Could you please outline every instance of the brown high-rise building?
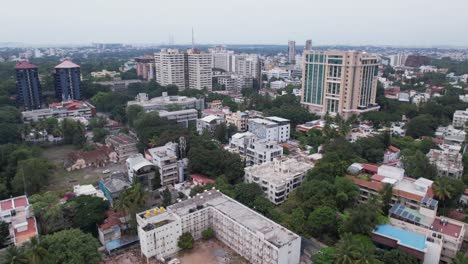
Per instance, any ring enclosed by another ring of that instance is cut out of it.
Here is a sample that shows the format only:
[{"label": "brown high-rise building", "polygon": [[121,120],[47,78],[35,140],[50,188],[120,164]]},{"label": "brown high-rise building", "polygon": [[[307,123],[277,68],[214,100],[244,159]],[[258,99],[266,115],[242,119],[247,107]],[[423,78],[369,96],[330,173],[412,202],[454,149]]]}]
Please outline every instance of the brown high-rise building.
[{"label": "brown high-rise building", "polygon": [[305,51],[302,80],[302,90],[301,103],[308,108],[311,112],[321,115],[328,113],[333,116],[339,114],[345,118],[347,118],[354,114],[358,114],[369,111],[374,111],[380,108],[376,103],[377,77],[379,61],[376,56],[365,53],[350,51],[328,51],[324,52],[314,51]]}]

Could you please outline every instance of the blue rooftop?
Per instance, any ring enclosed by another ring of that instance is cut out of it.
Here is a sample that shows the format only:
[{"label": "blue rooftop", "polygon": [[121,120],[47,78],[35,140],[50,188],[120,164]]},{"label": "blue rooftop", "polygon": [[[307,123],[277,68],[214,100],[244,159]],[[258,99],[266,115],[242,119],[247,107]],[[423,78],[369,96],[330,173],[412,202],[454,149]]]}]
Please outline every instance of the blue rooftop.
[{"label": "blue rooftop", "polygon": [[391,238],[392,239],[397,240],[400,245],[409,247],[417,249],[423,251],[426,247],[426,237],[423,235],[408,231],[389,225],[379,225],[374,232],[376,234]]}]

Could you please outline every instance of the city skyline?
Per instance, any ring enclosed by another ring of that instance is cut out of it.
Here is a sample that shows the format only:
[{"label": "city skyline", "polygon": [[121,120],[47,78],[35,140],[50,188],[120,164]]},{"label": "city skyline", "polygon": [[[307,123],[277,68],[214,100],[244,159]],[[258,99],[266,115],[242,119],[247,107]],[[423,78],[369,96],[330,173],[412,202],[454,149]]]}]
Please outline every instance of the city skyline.
[{"label": "city skyline", "polygon": [[21,12],[6,12],[0,19],[0,23],[10,25],[1,28],[2,42],[15,42],[40,45],[67,44],[85,44],[95,42],[111,43],[154,44],[168,43],[187,44],[191,42],[191,30],[195,29],[195,42],[205,44],[285,44],[289,40],[295,40],[298,45],[303,45],[306,39],[312,39],[315,45],[379,45],[402,46],[468,46],[468,36],[461,34],[461,29],[468,25],[468,17],[463,15],[468,9],[468,2],[461,0],[451,0],[449,4],[433,8],[435,1],[393,1],[391,6],[382,8],[380,4],[371,0],[322,2],[297,0],[288,3],[292,12],[284,13],[283,3],[277,0],[265,2],[242,0],[221,5],[211,0],[203,0],[195,2],[174,1],[161,4],[145,0],[131,1],[94,1],[86,0],[67,4],[67,9],[61,8],[59,0],[48,0],[39,2],[31,2],[26,10],[17,2],[3,3],[4,10],[21,10]]}]

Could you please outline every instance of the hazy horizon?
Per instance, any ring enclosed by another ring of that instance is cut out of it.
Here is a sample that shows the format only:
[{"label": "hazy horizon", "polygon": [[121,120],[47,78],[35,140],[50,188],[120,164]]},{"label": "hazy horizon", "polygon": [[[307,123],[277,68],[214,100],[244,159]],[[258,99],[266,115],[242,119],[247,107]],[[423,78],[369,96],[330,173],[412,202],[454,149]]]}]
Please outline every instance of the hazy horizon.
[{"label": "hazy horizon", "polygon": [[468,26],[468,0],[448,0],[442,4],[433,0],[395,0],[385,5],[378,1],[366,0],[307,1],[303,0],[282,1],[274,0],[221,2],[210,0],[189,1],[175,0],[168,2],[141,0],[128,1],[122,0],[85,0],[72,2],[55,0],[29,1],[28,3],[8,1],[2,4],[3,13],[0,17],[0,24],[9,26],[0,27],[1,43],[22,43],[28,45],[83,45],[95,43],[153,44],[157,45],[171,43],[181,45],[190,43],[192,26],[195,32],[195,42],[200,44],[286,45],[288,40],[295,40],[297,45],[303,45],[306,39],[312,39],[314,45],[323,46],[328,45],[418,47],[468,47],[468,35],[463,33]]}]

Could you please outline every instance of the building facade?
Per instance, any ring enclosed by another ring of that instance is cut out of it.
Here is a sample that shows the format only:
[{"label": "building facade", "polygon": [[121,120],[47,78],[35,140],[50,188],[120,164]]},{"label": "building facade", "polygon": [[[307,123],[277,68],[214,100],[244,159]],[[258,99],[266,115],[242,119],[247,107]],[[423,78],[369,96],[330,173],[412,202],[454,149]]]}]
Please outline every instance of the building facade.
[{"label": "building facade", "polygon": [[16,91],[17,95],[16,100],[18,105],[23,106],[27,110],[31,110],[40,109],[42,105],[42,92],[38,74],[38,70],[37,66],[25,61],[19,63],[15,66],[16,80]]},{"label": "building facade", "polygon": [[256,135],[260,139],[265,139],[269,141],[286,142],[290,137],[290,122],[289,120],[277,117],[268,117],[264,118],[257,118],[249,119],[248,124],[248,131]]},{"label": "building facade", "polygon": [[138,143],[136,139],[128,135],[124,134],[120,134],[116,135],[110,135],[105,139],[105,143],[110,146],[112,146],[114,150],[117,154],[119,162],[120,161],[124,161],[131,156],[132,156],[137,153],[138,153],[137,144]]},{"label": "building facade", "polygon": [[144,57],[139,57],[135,58],[135,62],[136,66],[137,76],[143,79],[148,81],[150,80],[154,80],[156,77],[156,75],[155,58],[151,56],[142,56]]},{"label": "building facade", "polygon": [[152,163],[145,159],[142,154],[138,153],[131,156],[126,160],[126,167],[128,174],[129,181],[133,183],[137,182],[141,183],[143,189],[150,192],[155,190],[160,186],[156,186],[155,181],[156,170],[156,166]]},{"label": "building facade", "polygon": [[147,158],[156,166],[159,171],[161,181],[161,185],[173,184],[184,181],[184,169],[183,162],[179,160],[179,152],[178,143],[168,142],[166,145],[159,147],[148,149],[145,153]]},{"label": "building facade", "polygon": [[303,62],[302,89],[301,103],[312,112],[321,115],[328,113],[331,115],[339,114],[344,117],[347,118],[354,114],[358,114],[369,111],[374,111],[380,109],[375,100],[376,100],[378,65],[378,57],[369,54],[349,51],[327,51],[323,52],[315,51],[306,51],[304,54],[305,58]]},{"label": "building facade", "polygon": [[282,203],[287,199],[290,192],[291,192],[301,185],[306,175],[307,171],[311,169],[313,166],[307,163],[291,158],[292,159],[280,160],[276,160],[245,168],[245,172],[244,179],[246,183],[256,183],[261,187],[266,197],[273,203],[277,205]]},{"label": "building facade", "polygon": [[462,159],[464,158],[460,152],[460,147],[456,146],[451,146],[447,145],[441,150],[435,149],[431,149],[426,155],[430,163],[436,166],[438,175],[440,177],[447,177],[456,179],[460,179],[462,177],[464,169]]},{"label": "building facade", "polygon": [[312,40],[306,40],[305,44],[304,51],[311,51],[312,49]]},{"label": "building facade", "polygon": [[288,41],[288,63],[291,64],[295,64],[296,48],[295,41]]},{"label": "building facade", "polygon": [[453,120],[452,125],[457,128],[461,128],[465,127],[465,124],[468,120],[468,109],[464,110],[456,110],[453,116]]},{"label": "building facade", "polygon": [[227,124],[236,126],[238,130],[238,131],[242,132],[247,131],[248,124],[248,120],[249,118],[248,113],[239,111],[235,112],[230,114],[231,115],[226,115],[226,120]]},{"label": "building facade", "polygon": [[0,201],[0,221],[4,222],[9,224],[9,234],[10,236],[8,241],[6,241],[7,244],[11,243],[15,245],[15,246],[19,246],[27,242],[32,238],[38,236],[38,230],[37,223],[27,197],[25,196],[20,196]]},{"label": "building facade", "polygon": [[81,83],[80,66],[68,60],[66,60],[54,67],[54,74],[53,72],[56,99],[60,101],[75,100],[80,100],[81,96],[81,89],[80,87]]},{"label": "building facade", "polygon": [[170,111],[166,111],[164,110],[158,111],[159,115],[161,118],[165,118],[169,120],[173,120],[177,123],[184,127],[188,128],[190,123],[191,124],[195,124],[197,120],[198,116],[198,111],[194,109],[184,109],[186,110]]},{"label": "building facade", "polygon": [[188,75],[186,66],[187,62],[187,58],[186,53],[180,51],[176,49],[162,49],[160,52],[155,54],[156,76],[156,81],[160,84],[164,86],[172,84],[178,87],[180,91],[188,88]]},{"label": "building facade", "polygon": [[295,264],[299,263],[301,238],[297,235],[232,199],[215,190],[210,190],[170,206],[166,209],[162,208],[156,208],[137,214],[138,234],[140,238],[141,253],[148,259],[154,257],[159,260],[174,256],[180,250],[177,245],[178,237],[189,231],[195,239],[201,239],[201,233],[208,228],[213,228],[216,238],[225,244],[246,259],[249,263],[262,264]]},{"label": "building facade", "polygon": [[22,112],[23,120],[25,123],[36,122],[40,120],[52,117],[59,119],[64,118],[75,118],[82,117],[86,119],[90,119],[96,115],[96,108],[88,102],[73,100],[75,101],[67,101],[49,104],[49,107],[44,109],[39,109],[28,111]]},{"label": "building facade", "polygon": [[191,109],[204,110],[204,100],[202,97],[201,99],[183,96],[168,96],[167,92],[163,92],[162,96],[149,99],[148,94],[144,93],[139,93],[135,98],[135,100],[127,102],[127,106],[134,105],[141,105],[146,112],[162,110],[169,110],[174,107],[181,109]]},{"label": "building facade", "polygon": [[211,54],[207,53],[203,53],[196,49],[188,50],[187,57],[188,55],[188,88],[193,89],[201,90],[205,89],[211,92],[212,88],[212,61]]}]

